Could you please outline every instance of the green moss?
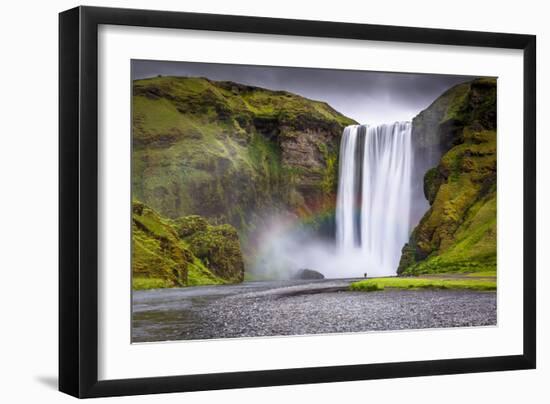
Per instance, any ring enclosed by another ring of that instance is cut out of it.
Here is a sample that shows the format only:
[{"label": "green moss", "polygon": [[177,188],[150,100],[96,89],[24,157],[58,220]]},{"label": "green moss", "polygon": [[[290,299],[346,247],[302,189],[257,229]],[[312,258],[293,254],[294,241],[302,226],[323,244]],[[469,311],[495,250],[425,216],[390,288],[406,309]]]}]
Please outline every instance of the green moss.
[{"label": "green moss", "polygon": [[220,225],[218,226],[210,226],[204,231],[200,231],[195,233],[186,239],[186,241],[193,252],[216,276],[233,281],[241,282],[244,278],[244,264],[237,232],[231,225]]},{"label": "green moss", "polygon": [[448,105],[446,105],[445,112],[441,122],[452,120],[462,121],[464,113],[465,105],[467,101],[469,94],[470,86],[461,85],[456,88],[454,92],[449,93],[449,98]]},{"label": "green moss", "polygon": [[[237,227],[245,239],[251,233],[256,218],[267,206],[277,209],[290,209],[300,213],[317,209],[318,199],[328,192],[334,193],[339,139],[344,127],[355,122],[334,110],[327,104],[282,91],[274,91],[228,82],[217,82],[202,78],[166,76],[133,81],[133,121],[132,188],[133,196],[172,219],[195,214],[208,218],[213,223],[229,223]],[[303,166],[303,161],[293,162],[283,156],[286,144],[306,132],[315,133],[306,140],[306,147],[322,147],[326,143],[329,147],[320,151],[321,167],[310,168]]]},{"label": "green moss", "polygon": [[266,119],[276,119],[286,123],[294,123],[306,120],[312,122],[320,123],[333,121],[340,126],[344,127],[356,122],[342,115],[336,111],[327,104],[323,102],[308,99],[301,96],[283,91],[268,91],[256,87],[250,87],[245,91],[237,93],[245,101],[245,105],[250,109],[252,113]]},{"label": "green moss", "polygon": [[325,143],[318,143],[317,146],[322,155],[325,162],[325,166],[322,172],[321,188],[324,193],[329,194],[335,193],[337,191],[338,179],[338,158],[339,156],[338,149],[331,151]]},{"label": "green moss", "polygon": [[173,285],[165,279],[159,278],[142,278],[136,276],[132,278],[132,290],[141,290],[156,289],[163,288],[172,287]]},{"label": "green moss", "polygon": [[458,272],[495,270],[496,262],[496,176],[492,173],[482,174],[478,172],[466,173],[462,172],[454,178],[449,177],[448,182],[440,186],[435,199],[430,209],[414,232],[415,238],[410,244],[414,246],[415,253],[427,258],[414,262],[402,263],[407,269],[400,272],[407,274],[415,274],[453,271]]},{"label": "green moss", "polygon": [[179,113],[175,106],[166,99],[158,99],[154,100],[143,97],[134,97],[133,110],[133,141],[135,145],[149,144],[155,142],[159,145],[167,146],[185,137],[186,133],[194,133],[194,127],[193,122],[186,118],[186,116]]},{"label": "green moss", "polygon": [[208,222],[202,217],[197,215],[191,215],[189,216],[181,217],[174,220],[173,222],[176,229],[177,233],[180,238],[184,238],[192,235],[197,232],[207,230],[208,226]]},{"label": "green moss", "polygon": [[[193,216],[171,220],[164,218],[155,211],[138,201],[134,201],[132,207],[132,274],[132,288],[137,289],[147,289],[165,287],[178,287],[208,284],[218,284],[241,281],[243,276],[242,256],[237,233],[230,225],[219,226],[210,226],[203,217]],[[201,249],[197,249],[196,240],[208,240],[209,243],[200,244]],[[224,255],[223,261],[216,254]]]},{"label": "green moss", "polygon": [[[444,95],[445,102],[438,101],[432,105],[444,105],[445,119],[454,119],[453,125],[449,126],[442,122],[438,128],[440,138],[450,146],[443,155],[438,165],[427,172],[424,178],[424,190],[431,207],[413,231],[409,241],[403,250],[398,274],[421,274],[451,272],[490,272],[496,270],[496,134],[494,118],[496,120],[496,82],[492,79],[475,80],[466,86],[452,89]],[[428,115],[435,112],[426,110],[422,113]]]},{"label": "green moss", "polygon": [[433,204],[438,191],[444,179],[440,173],[437,167],[434,167],[426,172],[424,179],[424,194],[429,203]]},{"label": "green moss", "polygon": [[361,282],[356,282],[351,284],[349,288],[352,291],[359,291],[368,292],[379,291],[384,290],[384,286],[383,283],[379,282],[367,281],[359,281]]},{"label": "green moss", "polygon": [[200,259],[196,258],[191,265],[188,278],[188,286],[211,285],[222,284],[226,284],[231,282],[216,275],[204,265]]},{"label": "green moss", "polygon": [[465,289],[483,291],[491,291],[496,290],[496,280],[470,279],[440,279],[430,278],[394,277],[392,278],[374,278],[352,283],[350,286],[350,291],[363,291],[367,292],[384,290],[386,288],[411,289]]}]

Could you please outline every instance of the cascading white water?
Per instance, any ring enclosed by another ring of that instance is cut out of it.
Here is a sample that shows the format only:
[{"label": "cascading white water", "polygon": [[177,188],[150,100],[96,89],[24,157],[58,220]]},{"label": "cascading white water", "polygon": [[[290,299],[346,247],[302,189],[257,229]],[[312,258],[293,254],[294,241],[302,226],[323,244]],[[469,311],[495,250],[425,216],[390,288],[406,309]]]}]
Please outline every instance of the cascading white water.
[{"label": "cascading white water", "polygon": [[341,143],[340,167],[336,214],[336,238],[339,254],[354,256],[355,269],[372,275],[394,275],[398,266],[402,247],[408,241],[410,227],[412,161],[411,128],[410,122],[397,122],[390,125],[371,126],[357,125],[347,127],[344,131]]},{"label": "cascading white water", "polygon": [[358,205],[357,196],[357,174],[356,165],[358,125],[353,125],[345,128],[342,136],[340,150],[340,168],[339,176],[336,213],[336,238],[338,246],[346,248],[356,245],[355,217]]}]

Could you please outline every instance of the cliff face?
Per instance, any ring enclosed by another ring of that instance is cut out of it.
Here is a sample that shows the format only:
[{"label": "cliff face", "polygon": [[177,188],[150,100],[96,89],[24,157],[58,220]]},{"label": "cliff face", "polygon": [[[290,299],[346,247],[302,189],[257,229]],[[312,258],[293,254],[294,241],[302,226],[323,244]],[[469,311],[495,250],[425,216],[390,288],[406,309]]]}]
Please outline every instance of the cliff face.
[{"label": "cliff face", "polygon": [[355,122],[340,114],[325,103],[314,101],[283,91],[274,91],[228,82],[215,82],[203,78],[159,77],[133,81],[133,196],[170,218],[191,215],[206,216],[210,223],[230,223],[243,234],[249,234],[264,209],[287,211],[298,214],[312,211],[334,203],[336,189],[339,140],[344,127]]},{"label": "cliff face", "polygon": [[427,171],[438,165],[441,155],[450,148],[455,133],[453,111],[463,102],[469,90],[469,84],[460,84],[448,90],[435,100],[430,106],[415,117],[412,122],[413,158],[413,209],[411,213],[411,222],[417,224],[430,206],[425,196],[423,187],[424,177]]},{"label": "cliff face", "polygon": [[244,265],[236,230],[231,225],[211,226],[204,219],[196,216],[182,217],[175,221],[163,217],[157,212],[140,202],[134,201],[132,205],[132,228],[133,242],[132,255],[133,289],[140,289],[188,286],[206,284],[217,284],[242,281],[244,277]]},{"label": "cliff face", "polygon": [[[404,248],[398,270],[399,275],[432,272],[472,271],[496,270],[496,79],[479,79],[452,88],[435,101],[430,107],[413,120],[413,142],[416,151],[415,170],[416,175],[424,175],[422,192],[430,208],[421,218]],[[426,167],[436,159],[435,167]]]}]

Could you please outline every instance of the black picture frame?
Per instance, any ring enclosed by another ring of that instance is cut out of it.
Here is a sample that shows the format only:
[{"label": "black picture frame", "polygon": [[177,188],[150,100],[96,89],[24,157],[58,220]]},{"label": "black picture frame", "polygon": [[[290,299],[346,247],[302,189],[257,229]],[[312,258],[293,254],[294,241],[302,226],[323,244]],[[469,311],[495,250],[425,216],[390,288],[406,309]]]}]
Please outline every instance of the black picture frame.
[{"label": "black picture frame", "polygon": [[[535,368],[536,362],[536,125],[536,36],[527,35],[389,26],[176,12],[86,7],[77,7],[59,14],[59,313],[59,390],[80,398],[283,385],[495,371]],[[98,28],[100,24],[234,32],[447,45],[518,49],[523,51],[524,68],[523,111],[524,172],[523,207],[523,353],[519,355],[473,358],[256,371],[99,381],[98,376],[98,96]]]}]

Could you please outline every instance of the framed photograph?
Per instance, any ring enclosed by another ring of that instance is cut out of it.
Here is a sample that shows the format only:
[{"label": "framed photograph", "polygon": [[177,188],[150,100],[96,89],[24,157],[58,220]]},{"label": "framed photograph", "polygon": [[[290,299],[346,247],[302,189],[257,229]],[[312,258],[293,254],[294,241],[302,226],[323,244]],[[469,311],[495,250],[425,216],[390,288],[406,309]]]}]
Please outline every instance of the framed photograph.
[{"label": "framed photograph", "polygon": [[535,311],[535,99],[536,39],[531,35],[510,34],[157,11],[80,7],[60,13],[60,258],[59,390],[79,398],[478,372],[535,368]]}]

